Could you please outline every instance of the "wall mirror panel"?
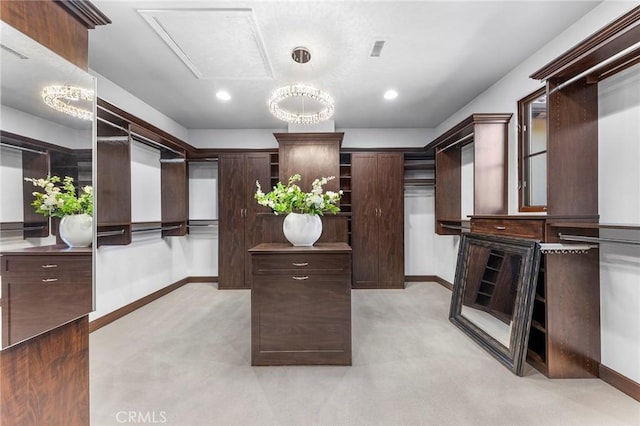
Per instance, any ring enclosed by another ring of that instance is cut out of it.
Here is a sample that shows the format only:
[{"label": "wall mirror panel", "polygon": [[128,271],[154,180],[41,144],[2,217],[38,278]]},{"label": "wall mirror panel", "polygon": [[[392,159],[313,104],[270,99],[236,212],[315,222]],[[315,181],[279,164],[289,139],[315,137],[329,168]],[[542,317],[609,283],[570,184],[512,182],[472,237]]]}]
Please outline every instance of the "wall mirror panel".
[{"label": "wall mirror panel", "polygon": [[[52,175],[73,177],[76,188],[93,184],[93,155],[95,144],[95,78],[4,22],[0,22],[1,41],[0,58],[1,65],[0,112],[0,251],[2,255],[0,319],[3,349],[63,324],[85,314],[93,309],[93,254],[91,248],[67,250],[57,235],[57,219],[50,219],[36,212],[32,206],[34,185],[24,181],[25,177],[41,178]],[[43,89],[53,85],[83,89],[89,96],[85,99],[69,99],[59,93],[53,96],[56,109],[44,103]],[[64,262],[73,265],[72,280],[35,276],[42,272],[37,264],[48,251],[48,257],[57,261],[42,263],[51,271],[57,270],[61,275]],[[7,259],[14,259],[12,270]]]},{"label": "wall mirror panel", "polygon": [[451,301],[450,320],[491,354],[516,374],[522,375],[525,361],[527,344],[540,257],[539,247],[536,241],[475,234],[463,234],[458,256],[453,296]]}]

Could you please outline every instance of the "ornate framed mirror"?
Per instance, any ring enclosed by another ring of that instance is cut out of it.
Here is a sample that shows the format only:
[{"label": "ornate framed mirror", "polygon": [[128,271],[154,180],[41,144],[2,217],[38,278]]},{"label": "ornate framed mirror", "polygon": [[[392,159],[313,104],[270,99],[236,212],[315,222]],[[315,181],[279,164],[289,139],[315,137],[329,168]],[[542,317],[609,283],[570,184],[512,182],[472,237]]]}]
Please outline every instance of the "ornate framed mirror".
[{"label": "ornate framed mirror", "polygon": [[518,375],[522,375],[527,353],[528,335],[531,321],[540,257],[540,250],[536,241],[477,234],[463,234],[459,250],[449,319],[453,323],[514,373]]}]

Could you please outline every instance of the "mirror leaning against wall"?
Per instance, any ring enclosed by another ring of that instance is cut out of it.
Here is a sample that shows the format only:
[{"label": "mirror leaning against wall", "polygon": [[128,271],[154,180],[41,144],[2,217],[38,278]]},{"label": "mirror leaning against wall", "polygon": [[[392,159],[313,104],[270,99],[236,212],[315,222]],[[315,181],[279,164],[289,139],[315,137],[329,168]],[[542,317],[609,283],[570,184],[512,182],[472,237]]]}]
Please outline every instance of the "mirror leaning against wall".
[{"label": "mirror leaning against wall", "polygon": [[[85,315],[93,309],[93,248],[95,244],[95,226],[92,220],[95,140],[96,83],[95,78],[4,22],[0,22],[1,63],[0,114],[0,249],[2,269],[0,273],[0,326],[2,350]],[[59,176],[60,182],[53,178],[55,190],[35,186],[24,178],[43,179]],[[43,194],[36,197],[33,192]]]},{"label": "mirror leaning against wall", "polygon": [[529,327],[530,328],[540,259],[540,249],[537,241],[478,234],[463,234],[459,250],[449,318],[453,323],[514,373],[522,376],[526,359]]}]

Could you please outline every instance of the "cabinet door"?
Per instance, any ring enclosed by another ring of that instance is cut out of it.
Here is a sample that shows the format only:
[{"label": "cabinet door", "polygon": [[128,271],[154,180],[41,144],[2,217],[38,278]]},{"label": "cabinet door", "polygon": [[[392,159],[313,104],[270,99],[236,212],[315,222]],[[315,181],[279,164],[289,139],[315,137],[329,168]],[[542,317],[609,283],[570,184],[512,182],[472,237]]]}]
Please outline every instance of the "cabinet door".
[{"label": "cabinet door", "polygon": [[245,284],[245,233],[244,228],[245,224],[244,211],[246,202],[245,173],[245,160],[243,154],[224,154],[219,157],[219,268],[218,274],[219,288],[243,288]]},{"label": "cabinet door", "polygon": [[270,157],[268,153],[247,153],[245,160],[245,175],[244,179],[245,185],[245,221],[244,238],[245,238],[243,255],[244,259],[245,281],[245,288],[251,288],[251,257],[247,250],[264,241],[263,238],[264,233],[263,228],[268,222],[258,213],[270,214],[271,210],[258,204],[254,197],[256,186],[256,180],[260,182],[265,191],[269,191],[270,179]]},{"label": "cabinet door", "polygon": [[377,157],[377,168],[375,174],[375,181],[378,206],[378,258],[376,262],[378,269],[378,286],[385,288],[404,288],[404,187],[403,183],[404,173],[404,162],[403,155],[399,153],[379,153]]},{"label": "cabinet door", "polygon": [[377,175],[377,157],[375,153],[353,153],[352,158],[352,234],[353,266],[353,286],[357,288],[378,287],[378,265],[379,261],[378,252],[379,248],[378,235],[378,195],[379,191]]}]

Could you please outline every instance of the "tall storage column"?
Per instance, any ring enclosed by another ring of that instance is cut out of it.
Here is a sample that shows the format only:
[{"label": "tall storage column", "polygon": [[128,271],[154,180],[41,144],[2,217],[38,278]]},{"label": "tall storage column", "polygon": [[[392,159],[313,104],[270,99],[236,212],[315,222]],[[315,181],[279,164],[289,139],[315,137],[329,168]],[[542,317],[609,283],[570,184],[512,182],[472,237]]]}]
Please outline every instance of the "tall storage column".
[{"label": "tall storage column", "polygon": [[353,288],[404,288],[404,198],[403,194],[404,160],[402,153],[353,153],[351,158],[352,188],[352,237],[353,259]]},{"label": "tall storage column", "polygon": [[224,154],[219,157],[219,259],[218,285],[220,289],[251,288],[251,279],[250,258],[247,250],[259,243],[262,233],[260,229],[262,222],[257,217],[259,212],[270,212],[266,208],[259,206],[253,197],[256,179],[267,189],[270,181],[270,168],[269,153],[251,153]]}]

